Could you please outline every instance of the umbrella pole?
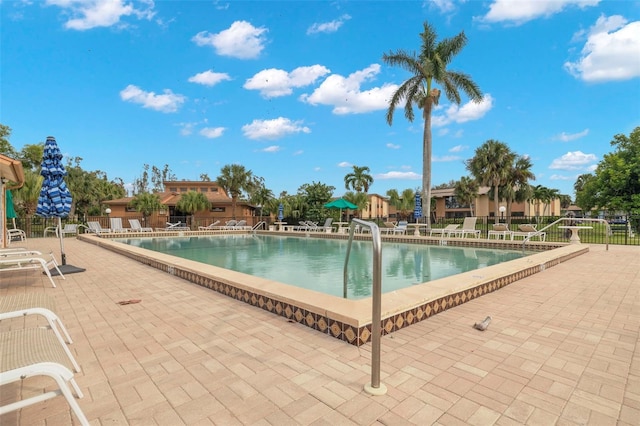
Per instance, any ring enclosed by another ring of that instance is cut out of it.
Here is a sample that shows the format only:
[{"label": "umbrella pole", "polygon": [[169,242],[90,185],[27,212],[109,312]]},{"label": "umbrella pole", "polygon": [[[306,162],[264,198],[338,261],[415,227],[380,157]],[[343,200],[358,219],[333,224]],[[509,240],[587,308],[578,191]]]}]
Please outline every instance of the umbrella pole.
[{"label": "umbrella pole", "polygon": [[61,255],[61,259],[62,265],[66,265],[66,255],[64,251],[64,244],[63,239],[64,241],[64,236],[62,232],[61,219],[62,218],[58,217],[58,232],[60,241]]}]

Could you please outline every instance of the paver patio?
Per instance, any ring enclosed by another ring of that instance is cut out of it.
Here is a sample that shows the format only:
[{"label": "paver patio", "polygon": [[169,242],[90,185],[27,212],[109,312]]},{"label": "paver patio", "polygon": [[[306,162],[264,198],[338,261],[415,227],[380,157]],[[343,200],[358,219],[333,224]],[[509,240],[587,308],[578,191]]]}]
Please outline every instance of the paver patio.
[{"label": "paver patio", "polygon": [[[57,289],[39,272],[6,273],[0,279],[0,295],[42,291],[56,298],[58,312],[74,340],[71,349],[83,370],[75,378],[86,396],[78,401],[92,425],[382,425],[425,424],[637,425],[640,418],[640,247],[592,245],[590,252],[382,338],[381,380],[388,390],[384,396],[369,396],[362,387],[370,381],[371,344],[358,348],[93,245],[68,237],[65,242],[68,263],[88,269],[84,272],[56,279]],[[61,396],[0,417],[0,425],[55,425],[78,424]],[[22,395],[39,393],[50,383],[44,379],[28,379],[22,383],[0,387],[1,401],[16,401]],[[54,238],[29,239],[28,248],[53,252],[60,259],[59,241]],[[17,328],[45,321],[31,318],[1,321],[0,331]],[[484,333],[471,326],[490,315],[493,320]],[[140,303],[119,306],[118,300],[141,299]]]}]

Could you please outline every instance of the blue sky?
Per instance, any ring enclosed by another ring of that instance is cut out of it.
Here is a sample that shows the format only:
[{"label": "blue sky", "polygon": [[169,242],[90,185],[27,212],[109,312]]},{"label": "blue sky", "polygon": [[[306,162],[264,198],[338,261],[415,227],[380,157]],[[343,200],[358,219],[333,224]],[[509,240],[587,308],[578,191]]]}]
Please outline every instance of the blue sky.
[{"label": "blue sky", "polygon": [[615,134],[629,134],[640,122],[640,2],[584,0],[528,1],[499,0],[481,1],[174,1],[80,0],[1,1],[0,122],[12,128],[11,143],[18,150],[54,135],[65,156],[81,157],[84,170],[101,170],[128,183],[141,175],[144,164],[169,167],[178,179],[197,180],[203,172],[215,179],[223,165],[238,163],[260,176],[277,197],[282,190],[294,194],[301,184],[319,182],[336,187],[335,196],[344,194],[344,176],[356,166],[368,166],[374,179],[370,192],[385,194],[388,189],[420,188],[422,165],[422,119],[409,123],[398,108],[392,127],[384,121],[389,97],[409,74],[382,62],[383,52],[419,49],[423,21],[433,24],[440,39],[465,31],[469,43],[449,67],[469,74],[485,94],[482,103],[473,103],[463,96],[460,106],[443,97],[433,116],[433,185],[468,176],[464,163],[482,143],[492,138],[507,143],[517,154],[530,156],[537,183],[572,196],[576,176],[592,171],[606,153]]}]

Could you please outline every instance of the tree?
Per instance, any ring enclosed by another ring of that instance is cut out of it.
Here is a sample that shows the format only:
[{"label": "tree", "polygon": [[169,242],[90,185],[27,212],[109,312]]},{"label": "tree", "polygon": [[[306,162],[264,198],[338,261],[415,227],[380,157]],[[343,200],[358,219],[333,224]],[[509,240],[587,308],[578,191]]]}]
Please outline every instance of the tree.
[{"label": "tree", "polygon": [[441,90],[433,87],[434,83],[441,85],[448,100],[458,105],[461,101],[459,90],[463,91],[473,102],[481,102],[482,94],[479,88],[469,75],[461,72],[451,70],[447,68],[458,53],[463,49],[467,42],[464,31],[453,37],[436,42],[437,35],[432,26],[425,22],[423,26],[423,31],[420,35],[421,45],[418,55],[401,50],[383,55],[383,61],[392,66],[398,66],[408,71],[412,76],[401,84],[392,96],[386,115],[387,124],[391,125],[396,107],[403,101],[406,120],[413,122],[414,118],[413,105],[415,103],[422,112],[424,121],[423,136],[423,157],[422,194],[423,204],[426,208],[427,225],[431,220],[431,178],[432,144],[431,119],[433,107],[438,105]]},{"label": "tree", "polygon": [[415,195],[417,191],[409,188],[404,190],[400,195],[396,189],[387,190],[386,195],[389,199],[389,205],[394,207],[401,218],[408,220],[410,212],[414,211],[415,203]]},{"label": "tree", "polygon": [[494,209],[494,216],[496,225],[499,221],[499,188],[506,183],[511,165],[514,161],[515,155],[505,143],[494,140],[489,140],[476,149],[474,157],[466,161],[466,167],[481,185],[493,187]]},{"label": "tree", "polygon": [[24,215],[26,218],[26,223],[25,230],[29,236],[30,232],[31,219],[36,212],[39,197],[41,188],[44,178],[39,173],[25,168],[24,173],[25,182],[22,187],[12,192],[14,196],[14,205],[18,211],[19,216]]},{"label": "tree", "polygon": [[597,180],[595,176],[591,174],[581,174],[574,185],[574,189],[576,190],[576,195],[575,204],[582,209],[583,212],[587,213],[591,211],[596,205],[595,197],[596,193]]},{"label": "tree", "polygon": [[252,172],[241,165],[237,164],[233,164],[229,165],[225,165],[221,170],[220,174],[217,179],[217,182],[232,199],[232,218],[236,219],[235,212],[238,199],[244,194],[242,193],[249,191],[254,183]]},{"label": "tree", "polygon": [[470,206],[470,210],[471,216],[474,216],[473,209],[473,205],[478,195],[479,186],[476,180],[466,176],[464,176],[459,181],[455,183],[454,190],[454,196],[461,204]]},{"label": "tree", "polygon": [[507,202],[507,217],[510,222],[512,203],[514,201],[519,202],[523,202],[527,200],[532,192],[529,184],[529,180],[535,180],[535,174],[531,171],[532,165],[530,158],[527,156],[515,156],[513,161],[506,173],[506,180],[503,189],[503,197]]},{"label": "tree", "polygon": [[364,192],[353,192],[349,191],[344,194],[343,198],[348,201],[352,203],[358,207],[358,210],[363,210],[367,208],[369,204],[369,200],[367,194]]},{"label": "tree", "polygon": [[362,192],[367,193],[370,187],[373,182],[373,177],[369,174],[370,170],[368,166],[360,167],[353,165],[353,172],[346,175],[344,179],[345,183],[345,189],[352,189],[357,192]]},{"label": "tree", "polygon": [[610,143],[615,148],[614,152],[605,154],[595,170],[595,192],[592,196],[599,207],[605,207],[610,210],[621,211],[628,213],[640,211],[640,127],[636,127],[628,136],[621,134],[616,134]]},{"label": "tree", "polygon": [[307,220],[311,220],[315,222],[319,222],[327,216],[326,208],[323,207],[330,199],[336,187],[313,181],[311,184],[303,184],[298,189],[298,200],[297,208],[304,213],[300,216]]},{"label": "tree", "polygon": [[250,195],[249,199],[251,203],[258,205],[260,208],[260,220],[262,221],[264,211],[271,212],[272,203],[271,202],[274,198],[273,192],[265,186],[263,178],[257,178],[258,186],[254,189]]},{"label": "tree", "polygon": [[12,130],[10,127],[2,124],[0,124],[0,154],[16,159],[18,155],[14,148],[9,141],[9,138],[11,134]]},{"label": "tree", "polygon": [[182,194],[179,200],[176,205],[176,207],[178,210],[191,215],[191,225],[194,226],[195,217],[195,213],[199,211],[209,210],[211,204],[204,194],[196,191],[191,190],[187,192]]},{"label": "tree", "polygon": [[144,193],[139,193],[129,202],[129,206],[133,207],[137,211],[143,215],[144,221],[146,224],[148,218],[153,212],[161,209],[166,208],[161,202],[160,197],[156,194],[146,192]]}]

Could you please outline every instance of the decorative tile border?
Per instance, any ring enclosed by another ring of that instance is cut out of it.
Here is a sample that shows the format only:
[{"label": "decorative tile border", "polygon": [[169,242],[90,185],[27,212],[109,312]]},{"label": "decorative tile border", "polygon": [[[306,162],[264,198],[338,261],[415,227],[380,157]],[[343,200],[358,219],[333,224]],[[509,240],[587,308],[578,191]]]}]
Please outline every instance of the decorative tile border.
[{"label": "decorative tile border", "polygon": [[[176,266],[153,257],[153,252],[143,255],[128,250],[126,245],[101,244],[101,240],[108,238],[122,238],[123,234],[104,234],[99,237],[80,235],[78,239],[95,244],[180,278],[215,291],[226,296],[262,309],[356,346],[364,345],[371,340],[372,324],[366,324],[359,327],[328,317],[325,311],[315,312],[244,288],[220,281],[214,277]],[[381,320],[382,335],[387,335],[421,321],[439,313],[504,287],[514,282],[559,264],[589,251],[587,245],[582,249],[518,271],[468,289],[432,300],[403,312],[399,312]],[[451,245],[468,247],[500,248],[514,249],[514,243],[488,242],[484,240],[460,240]],[[384,238],[384,241],[406,242],[438,245],[440,239],[407,236]],[[141,235],[126,234],[127,237],[155,237],[178,236],[166,231],[158,233],[140,233]],[[548,250],[566,245],[565,244],[539,243],[531,246]],[[318,233],[313,237],[345,239],[344,235]],[[184,232],[182,236],[211,235],[198,232]],[[285,234],[296,236],[290,232]],[[358,236],[359,239],[367,236]]]}]

